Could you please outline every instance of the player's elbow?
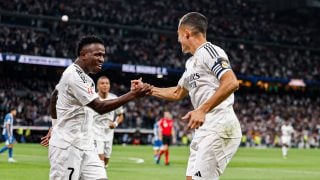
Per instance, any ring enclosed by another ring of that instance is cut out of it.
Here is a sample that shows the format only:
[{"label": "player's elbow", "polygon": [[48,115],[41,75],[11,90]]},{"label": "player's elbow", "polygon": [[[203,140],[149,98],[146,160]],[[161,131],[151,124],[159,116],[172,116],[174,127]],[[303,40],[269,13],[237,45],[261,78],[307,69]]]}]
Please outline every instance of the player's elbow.
[{"label": "player's elbow", "polygon": [[104,112],[102,108],[98,106],[94,106],[93,109],[91,106],[92,109],[100,115],[104,114]]},{"label": "player's elbow", "polygon": [[94,110],[100,115],[103,115],[104,113],[105,112],[101,109],[98,108]]},{"label": "player's elbow", "polygon": [[236,80],[232,81],[229,85],[229,88],[231,92],[234,92],[238,90],[239,88],[239,82]]},{"label": "player's elbow", "polygon": [[102,104],[100,104],[96,106],[94,110],[100,115],[102,115],[106,113],[106,109],[104,108]]},{"label": "player's elbow", "polygon": [[176,94],[175,94],[168,99],[171,101],[177,101],[183,99],[181,97]]},{"label": "player's elbow", "polygon": [[234,85],[234,91],[237,91],[238,90],[240,86],[238,81],[237,80],[235,81],[233,87]]},{"label": "player's elbow", "polygon": [[103,104],[97,97],[96,99],[95,99],[87,105],[96,112],[101,115],[105,113],[104,111]]}]

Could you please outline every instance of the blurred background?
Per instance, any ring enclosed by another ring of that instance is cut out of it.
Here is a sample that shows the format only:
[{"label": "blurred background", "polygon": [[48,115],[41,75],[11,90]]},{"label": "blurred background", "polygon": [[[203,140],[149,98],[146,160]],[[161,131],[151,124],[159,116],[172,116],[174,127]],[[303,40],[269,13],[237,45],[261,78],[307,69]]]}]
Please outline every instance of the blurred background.
[{"label": "blurred background", "polygon": [[[234,108],[241,124],[243,133],[242,146],[253,147],[279,147],[280,128],[284,120],[289,120],[295,130],[292,146],[299,148],[319,148],[320,132],[320,0],[314,0],[214,0],[183,0],[179,1],[165,0],[158,1],[138,0],[75,0],[71,1],[63,0],[56,1],[52,0],[43,1],[35,0],[14,0],[8,1],[0,0],[0,124],[3,124],[4,116],[12,106],[17,107],[18,112],[15,124],[17,142],[38,142],[51,125],[48,108],[51,93],[65,68],[74,61],[77,42],[82,36],[90,34],[98,35],[105,41],[107,56],[101,72],[91,77],[95,80],[102,75],[108,76],[112,83],[111,92],[121,95],[129,91],[131,79],[142,77],[144,81],[161,87],[175,86],[184,70],[184,64],[189,55],[182,55],[176,32],[179,18],[187,12],[197,11],[207,16],[209,21],[208,40],[221,47],[227,52],[233,69],[238,77],[241,87],[236,93]],[[147,97],[125,104],[125,120],[116,130],[115,143],[130,144],[134,142],[141,144],[152,144],[152,125],[161,117],[164,110],[168,110],[172,113],[175,124],[178,145],[188,145],[193,133],[186,129],[186,122],[179,119],[192,108],[189,98],[176,102],[169,102]]]}]

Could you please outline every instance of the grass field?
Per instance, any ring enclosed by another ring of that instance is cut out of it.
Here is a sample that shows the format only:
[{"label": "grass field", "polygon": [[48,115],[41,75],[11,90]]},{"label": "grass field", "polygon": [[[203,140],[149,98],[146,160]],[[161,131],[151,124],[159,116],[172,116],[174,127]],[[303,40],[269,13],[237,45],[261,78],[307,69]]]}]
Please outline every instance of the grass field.
[{"label": "grass field", "polygon": [[[221,178],[221,180],[320,180],[320,149],[303,150],[293,149],[289,150],[289,159],[282,159],[281,154],[281,149],[254,149],[240,148],[236,155]],[[188,154],[188,147],[171,147],[171,162],[170,166],[164,166],[163,163],[159,165],[154,164],[152,156],[152,146],[115,146],[108,171],[109,180],[181,180],[185,179],[185,171]],[[14,150],[14,158],[20,162],[13,164],[7,163],[7,153],[0,154],[0,180],[43,180],[48,179],[49,165],[47,155],[47,149],[35,144],[16,144]],[[5,144],[1,143],[0,148]]]}]

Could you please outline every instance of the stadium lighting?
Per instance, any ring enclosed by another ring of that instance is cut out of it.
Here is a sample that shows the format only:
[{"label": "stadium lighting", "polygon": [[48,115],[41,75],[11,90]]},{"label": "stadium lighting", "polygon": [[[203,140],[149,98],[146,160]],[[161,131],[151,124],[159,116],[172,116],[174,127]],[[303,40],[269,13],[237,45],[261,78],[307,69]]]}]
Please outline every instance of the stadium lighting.
[{"label": "stadium lighting", "polygon": [[305,82],[301,79],[291,79],[289,83],[288,84],[289,86],[293,86],[304,87],[306,86]]},{"label": "stadium lighting", "polygon": [[161,74],[157,74],[157,78],[161,79],[162,77],[163,79],[163,75]]}]

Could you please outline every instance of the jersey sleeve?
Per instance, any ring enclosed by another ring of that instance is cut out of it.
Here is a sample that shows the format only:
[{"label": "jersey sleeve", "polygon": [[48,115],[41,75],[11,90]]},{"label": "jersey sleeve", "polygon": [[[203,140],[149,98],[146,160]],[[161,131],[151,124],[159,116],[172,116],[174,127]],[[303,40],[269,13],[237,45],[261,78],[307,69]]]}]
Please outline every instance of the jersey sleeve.
[{"label": "jersey sleeve", "polygon": [[70,89],[72,93],[80,103],[84,106],[88,104],[98,97],[98,96],[95,91],[95,87],[94,83],[83,79],[84,77],[81,78],[79,77],[73,79],[69,78],[70,79],[69,81]]},{"label": "jersey sleeve", "polygon": [[213,59],[209,58],[205,58],[204,61],[204,62],[208,67],[214,74],[218,79],[220,79],[224,73],[232,69],[231,68],[230,63],[228,59],[221,57],[216,57]]},{"label": "jersey sleeve", "polygon": [[178,86],[186,88],[184,85],[185,80],[186,76],[186,72],[185,71],[178,82]]},{"label": "jersey sleeve", "polygon": [[124,109],[123,106],[121,106],[115,110],[116,115],[119,115],[124,113]]},{"label": "jersey sleeve", "polygon": [[5,124],[11,124],[12,123],[12,119],[10,115],[8,114],[7,114],[4,119]]}]

